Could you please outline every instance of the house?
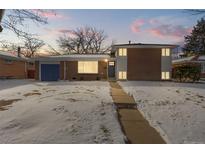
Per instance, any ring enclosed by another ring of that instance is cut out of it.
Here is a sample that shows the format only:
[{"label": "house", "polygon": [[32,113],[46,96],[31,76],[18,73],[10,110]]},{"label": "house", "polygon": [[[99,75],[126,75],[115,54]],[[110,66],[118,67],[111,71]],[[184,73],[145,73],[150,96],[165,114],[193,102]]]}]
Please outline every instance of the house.
[{"label": "house", "polygon": [[15,78],[20,79],[27,78],[27,59],[16,56],[8,52],[6,52],[0,51],[0,78]]},{"label": "house", "polygon": [[67,55],[53,56],[36,58],[35,61],[35,71],[36,71],[35,75],[35,79],[37,80],[46,81],[67,80],[107,80],[108,76],[107,75],[107,70],[108,72],[107,65],[108,61],[111,59],[109,55],[81,55],[76,54],[72,55]]},{"label": "house", "polygon": [[105,80],[109,79],[124,80],[171,80],[171,53],[172,49],[176,47],[176,45],[158,44],[133,44],[119,44],[113,46],[112,56],[108,55],[76,55],[78,54],[70,55],[53,56],[36,58],[35,61],[35,68],[36,72],[35,75],[35,79],[43,81],[69,80]]},{"label": "house", "polygon": [[176,45],[162,44],[144,44],[140,43],[134,44],[135,43],[131,43],[127,44],[121,44],[115,45],[113,46],[113,50],[115,54],[116,60],[116,68],[115,66],[116,74],[116,79],[119,80],[170,80],[171,78],[171,58],[172,60],[171,53],[172,49],[176,48],[177,46]]},{"label": "house", "polygon": [[199,63],[201,66],[201,78],[205,78],[205,55],[200,55],[202,56],[192,56],[184,58],[178,59],[172,61],[172,65],[182,64],[191,63]]}]

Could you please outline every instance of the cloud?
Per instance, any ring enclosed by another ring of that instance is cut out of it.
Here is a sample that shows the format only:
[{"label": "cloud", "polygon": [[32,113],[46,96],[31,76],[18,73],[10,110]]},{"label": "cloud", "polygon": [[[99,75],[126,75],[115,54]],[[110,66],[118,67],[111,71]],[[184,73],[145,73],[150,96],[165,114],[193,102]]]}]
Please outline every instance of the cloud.
[{"label": "cloud", "polygon": [[73,32],[69,29],[58,29],[56,30],[60,33],[70,33]]},{"label": "cloud", "polygon": [[141,27],[145,24],[145,21],[142,19],[138,19],[136,20],[132,23],[130,27],[132,32],[137,33],[141,31]]},{"label": "cloud", "polygon": [[188,28],[181,25],[161,24],[163,25],[160,25],[156,27],[148,29],[148,33],[149,32],[153,35],[157,36],[158,37],[180,37],[184,38],[183,37],[191,32],[191,28],[188,27]]},{"label": "cloud", "polygon": [[54,12],[56,11],[48,10],[31,10],[35,13],[36,13],[41,16],[46,18],[55,19],[61,19],[65,17],[61,14]]}]

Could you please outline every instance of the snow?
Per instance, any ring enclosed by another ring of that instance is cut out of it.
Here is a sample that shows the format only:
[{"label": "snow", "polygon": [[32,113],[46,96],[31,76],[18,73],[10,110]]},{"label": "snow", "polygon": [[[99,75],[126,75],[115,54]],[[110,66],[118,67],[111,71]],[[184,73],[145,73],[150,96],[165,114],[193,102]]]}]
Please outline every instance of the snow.
[{"label": "snow", "polygon": [[167,82],[135,81],[128,81],[126,82],[119,82],[125,91],[131,95],[133,95],[140,111],[153,127],[156,128],[164,139],[169,143],[205,143],[205,94],[205,84],[199,83],[192,84],[190,83],[181,83]]},{"label": "snow", "polygon": [[0,80],[0,100],[22,99],[20,101],[14,102],[9,106],[5,107],[9,110],[0,111],[0,143],[124,143],[124,137],[117,119],[116,112],[113,106],[112,99],[110,95],[110,90],[109,83],[101,81],[77,82],[62,81],[58,82],[39,82],[27,80]]},{"label": "snow", "polygon": [[187,62],[192,60],[195,56],[191,56],[189,57],[178,59],[172,60],[172,63],[175,63],[173,64],[178,63]]}]

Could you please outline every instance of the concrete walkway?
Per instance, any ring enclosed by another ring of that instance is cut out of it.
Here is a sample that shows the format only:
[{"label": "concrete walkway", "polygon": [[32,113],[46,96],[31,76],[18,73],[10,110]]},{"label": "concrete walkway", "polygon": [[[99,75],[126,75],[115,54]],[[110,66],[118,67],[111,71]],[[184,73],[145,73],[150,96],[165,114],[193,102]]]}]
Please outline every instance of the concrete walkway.
[{"label": "concrete walkway", "polygon": [[134,98],[130,96],[126,93],[124,91],[118,83],[114,81],[110,82],[111,90],[111,95],[117,108],[119,121],[124,132],[128,140],[128,143],[137,144],[164,144],[165,142],[159,134],[154,128],[150,126],[148,122],[142,115],[137,108]]}]

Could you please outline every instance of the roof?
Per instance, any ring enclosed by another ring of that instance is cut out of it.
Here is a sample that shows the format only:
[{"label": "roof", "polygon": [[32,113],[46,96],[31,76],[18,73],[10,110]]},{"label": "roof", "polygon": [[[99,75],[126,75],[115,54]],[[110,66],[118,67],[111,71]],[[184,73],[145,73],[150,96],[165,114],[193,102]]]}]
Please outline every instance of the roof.
[{"label": "roof", "polygon": [[137,47],[135,48],[144,47],[151,47],[155,48],[162,47],[167,47],[174,48],[178,47],[178,45],[168,44],[155,44],[141,43],[131,43],[129,44],[117,44],[112,46],[117,47],[125,47],[125,46],[129,48],[130,47]]},{"label": "roof", "polygon": [[109,55],[101,54],[74,54],[70,55],[64,55],[54,56],[38,57],[33,59],[37,61],[39,60],[40,61],[65,61],[63,60],[67,61],[82,60],[99,60],[110,59],[110,56]]},{"label": "roof", "polygon": [[198,59],[200,61],[205,61],[205,55],[201,56],[199,56]]},{"label": "roof", "polygon": [[195,57],[196,56],[189,56],[191,57],[179,58],[181,59],[172,60],[172,63],[181,63],[188,62],[192,61]]},{"label": "roof", "polygon": [[21,61],[25,61],[28,59],[21,57],[19,57],[9,52],[1,51],[0,52],[0,57],[3,58],[11,60],[17,60]]},{"label": "roof", "polygon": [[179,63],[190,62],[205,62],[205,55],[201,55],[203,56],[192,56],[179,59],[173,60],[172,61],[173,64]]}]

